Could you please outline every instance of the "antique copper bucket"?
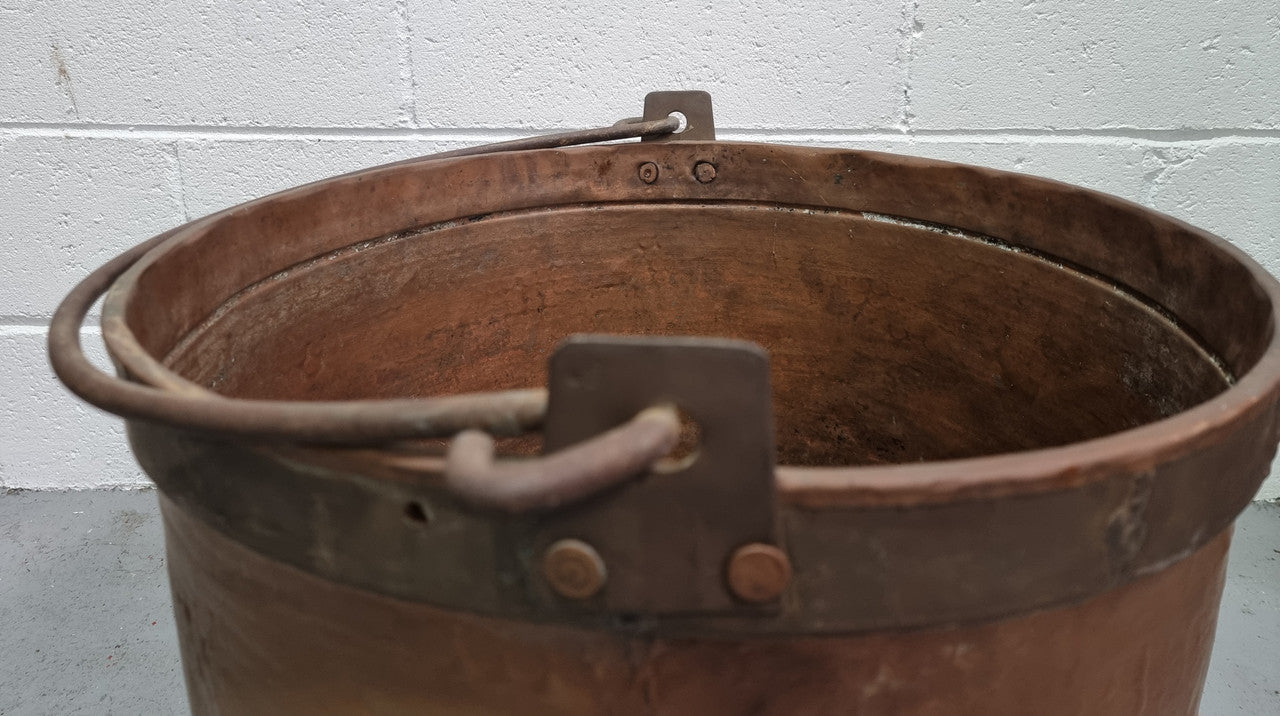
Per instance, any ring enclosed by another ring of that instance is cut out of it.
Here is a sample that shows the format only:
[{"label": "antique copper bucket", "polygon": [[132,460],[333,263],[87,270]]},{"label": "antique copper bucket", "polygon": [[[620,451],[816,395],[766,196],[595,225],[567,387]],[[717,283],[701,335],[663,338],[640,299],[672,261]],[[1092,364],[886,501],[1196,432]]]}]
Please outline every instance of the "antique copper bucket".
[{"label": "antique copper bucket", "polygon": [[[1243,253],[1208,233],[1114,197],[1030,176],[874,152],[713,141],[705,94],[651,95],[640,143],[503,151],[400,162],[286,191],[182,226],[108,265],[66,300],[50,333],[54,368],[83,397],[125,416],[133,450],[160,490],[175,607],[191,704],[196,714],[810,714],[1194,714],[1207,668],[1232,522],[1265,478],[1277,441],[1277,283]],[[109,284],[102,326],[121,379],[94,373],[78,350],[77,327],[97,292]],[[673,136],[669,112],[686,113],[690,128]]]}]

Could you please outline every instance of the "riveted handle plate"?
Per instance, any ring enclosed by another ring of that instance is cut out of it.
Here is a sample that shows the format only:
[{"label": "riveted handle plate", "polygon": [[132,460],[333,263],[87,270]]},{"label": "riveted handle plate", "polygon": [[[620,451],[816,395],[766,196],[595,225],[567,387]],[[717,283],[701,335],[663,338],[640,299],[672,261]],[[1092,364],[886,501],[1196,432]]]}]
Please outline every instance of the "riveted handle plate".
[{"label": "riveted handle plate", "polygon": [[771,610],[772,606],[749,605],[733,597],[726,586],[725,569],[734,551],[746,543],[776,543],[773,429],[767,353],[754,343],[709,338],[577,336],[562,344],[551,360],[549,405],[545,428],[545,450],[559,450],[631,419],[639,411],[656,404],[673,404],[699,425],[701,434],[694,458],[672,472],[654,472],[572,507],[536,518],[527,539],[528,554],[539,555],[558,540],[575,539],[591,544],[607,567],[608,581],[592,599],[568,604],[543,585],[538,601],[566,608],[649,615]]}]

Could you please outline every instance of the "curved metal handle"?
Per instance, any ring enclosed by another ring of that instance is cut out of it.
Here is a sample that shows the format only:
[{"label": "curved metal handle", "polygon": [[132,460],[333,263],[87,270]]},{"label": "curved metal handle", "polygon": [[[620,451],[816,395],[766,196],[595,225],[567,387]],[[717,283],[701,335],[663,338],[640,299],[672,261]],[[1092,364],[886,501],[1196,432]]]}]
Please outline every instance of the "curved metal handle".
[{"label": "curved metal handle", "polygon": [[546,456],[521,460],[495,461],[493,437],[483,432],[472,430],[461,432],[450,445],[446,456],[445,479],[452,492],[473,505],[516,513],[555,508],[587,497],[634,478],[672,451],[679,440],[680,422],[675,407],[655,406],[642,411],[630,421],[597,436]]},{"label": "curved metal handle", "polygon": [[[177,392],[117,378],[98,369],[86,358],[80,343],[80,329],[90,308],[130,267],[177,232],[175,228],[127,250],[90,274],[66,296],[53,315],[48,332],[48,353],[55,373],[71,391],[95,406],[121,416],[218,433],[310,443],[369,445],[414,438],[447,437],[462,429],[480,427],[504,435],[517,435],[539,428],[546,409],[546,390],[535,389],[414,399],[346,401],[273,401],[228,398],[199,388],[190,392]],[[679,128],[679,120],[669,117],[653,121],[628,120],[615,126],[527,138],[456,150],[409,161],[431,160],[509,151],[549,148],[630,138],[670,134]]]}]

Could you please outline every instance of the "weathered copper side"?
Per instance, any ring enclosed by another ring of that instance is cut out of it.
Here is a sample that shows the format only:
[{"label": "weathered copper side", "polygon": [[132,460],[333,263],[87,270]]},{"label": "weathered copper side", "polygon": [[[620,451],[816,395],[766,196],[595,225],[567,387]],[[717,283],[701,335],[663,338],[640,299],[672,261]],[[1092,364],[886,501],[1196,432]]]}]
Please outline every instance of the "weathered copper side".
[{"label": "weathered copper side", "polygon": [[[107,336],[133,376],[176,375],[139,356],[160,353],[187,382],[245,398],[382,398],[515,388],[544,383],[542,361],[556,342],[577,331],[736,336],[771,350],[779,452],[779,524],[796,572],[777,616],[743,621],[711,615],[660,620],[665,629],[709,632],[807,632],[964,622],[1076,601],[1170,564],[1224,529],[1264,477],[1275,443],[1276,352],[1272,350],[1274,281],[1209,235],[1124,202],[1038,179],[877,154],[746,145],[677,143],[495,155],[377,169],[264,200],[192,228],[141,262],[107,300]],[[229,445],[137,424],[130,427],[139,457],[164,490],[194,513],[266,554],[338,581],[439,605],[533,619],[584,619],[568,605],[547,604],[521,541],[495,516],[459,508],[439,487],[439,459],[404,448],[345,460],[323,451]],[[413,503],[438,519],[426,527],[396,519]],[[717,178],[704,185],[692,171],[701,160],[717,165]],[[648,160],[663,167],[653,185],[635,173]],[[193,278],[187,267],[226,264],[226,271]],[[921,204],[911,188],[936,194],[939,202]],[[137,300],[147,294],[176,296],[172,303]],[[456,194],[434,191],[444,181],[456,182]],[[482,560],[468,544],[492,545]]]},{"label": "weathered copper side", "polygon": [[[794,571],[777,611],[763,614],[737,613],[657,616],[624,612],[631,624],[665,633],[740,638],[764,634],[806,634],[944,625],[992,619],[1077,602],[1165,568],[1200,547],[1229,524],[1237,509],[1223,495],[1247,504],[1252,482],[1265,476],[1271,449],[1266,440],[1243,430],[1231,440],[1163,467],[1156,478],[1145,474],[1088,483],[1077,488],[993,499],[959,499],[918,504],[811,503],[785,483],[778,494],[779,535]],[[609,628],[617,615],[547,598],[539,554],[527,552],[523,523],[502,512],[475,512],[460,504],[439,483],[389,471],[371,476],[367,456],[358,456],[354,465],[323,467],[278,458],[277,453],[234,441],[217,441],[134,422],[128,432],[140,462],[162,490],[184,510],[256,550],[328,579],[412,601],[505,618]],[[653,541],[608,555],[612,572],[639,571],[652,554],[675,552],[688,543],[662,541],[660,532],[651,532]],[[418,505],[428,518],[420,521],[405,517],[411,505]],[[665,514],[637,513],[635,519],[662,523]]]},{"label": "weathered copper side", "polygon": [[824,636],[736,638],[658,638],[618,629],[591,629],[490,618],[401,601],[336,584],[265,558],[204,525],[162,497],[169,565],[186,675],[195,714],[332,714],[526,716],[684,716],[910,714],[914,716],[1098,716],[1190,716],[1195,713],[1213,634],[1230,534],[1224,531],[1196,553],[1158,573],[1077,604],[979,624]]}]

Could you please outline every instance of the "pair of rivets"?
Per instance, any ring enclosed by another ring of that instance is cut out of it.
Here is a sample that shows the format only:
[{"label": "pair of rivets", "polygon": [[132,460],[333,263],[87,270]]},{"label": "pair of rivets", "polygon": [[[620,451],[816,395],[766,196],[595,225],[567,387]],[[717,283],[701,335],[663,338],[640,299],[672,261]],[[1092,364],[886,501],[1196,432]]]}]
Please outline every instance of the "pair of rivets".
[{"label": "pair of rivets", "polygon": [[[693,174],[697,181],[704,184],[712,182],[716,178],[717,170],[714,164],[704,161],[698,161],[693,168]],[[658,165],[654,162],[643,162],[638,169],[639,177],[645,184],[653,184],[658,179],[660,171]]]},{"label": "pair of rivets", "polygon": [[[730,593],[745,602],[758,604],[776,600],[781,596],[791,578],[791,566],[787,555],[778,547],[762,543],[751,543],[734,550],[726,567],[726,580]],[[590,544],[576,539],[562,539],[552,544],[545,554],[542,564],[544,576],[554,591],[562,597],[577,600],[589,599],[599,593],[607,581],[607,571],[604,561]]]}]

